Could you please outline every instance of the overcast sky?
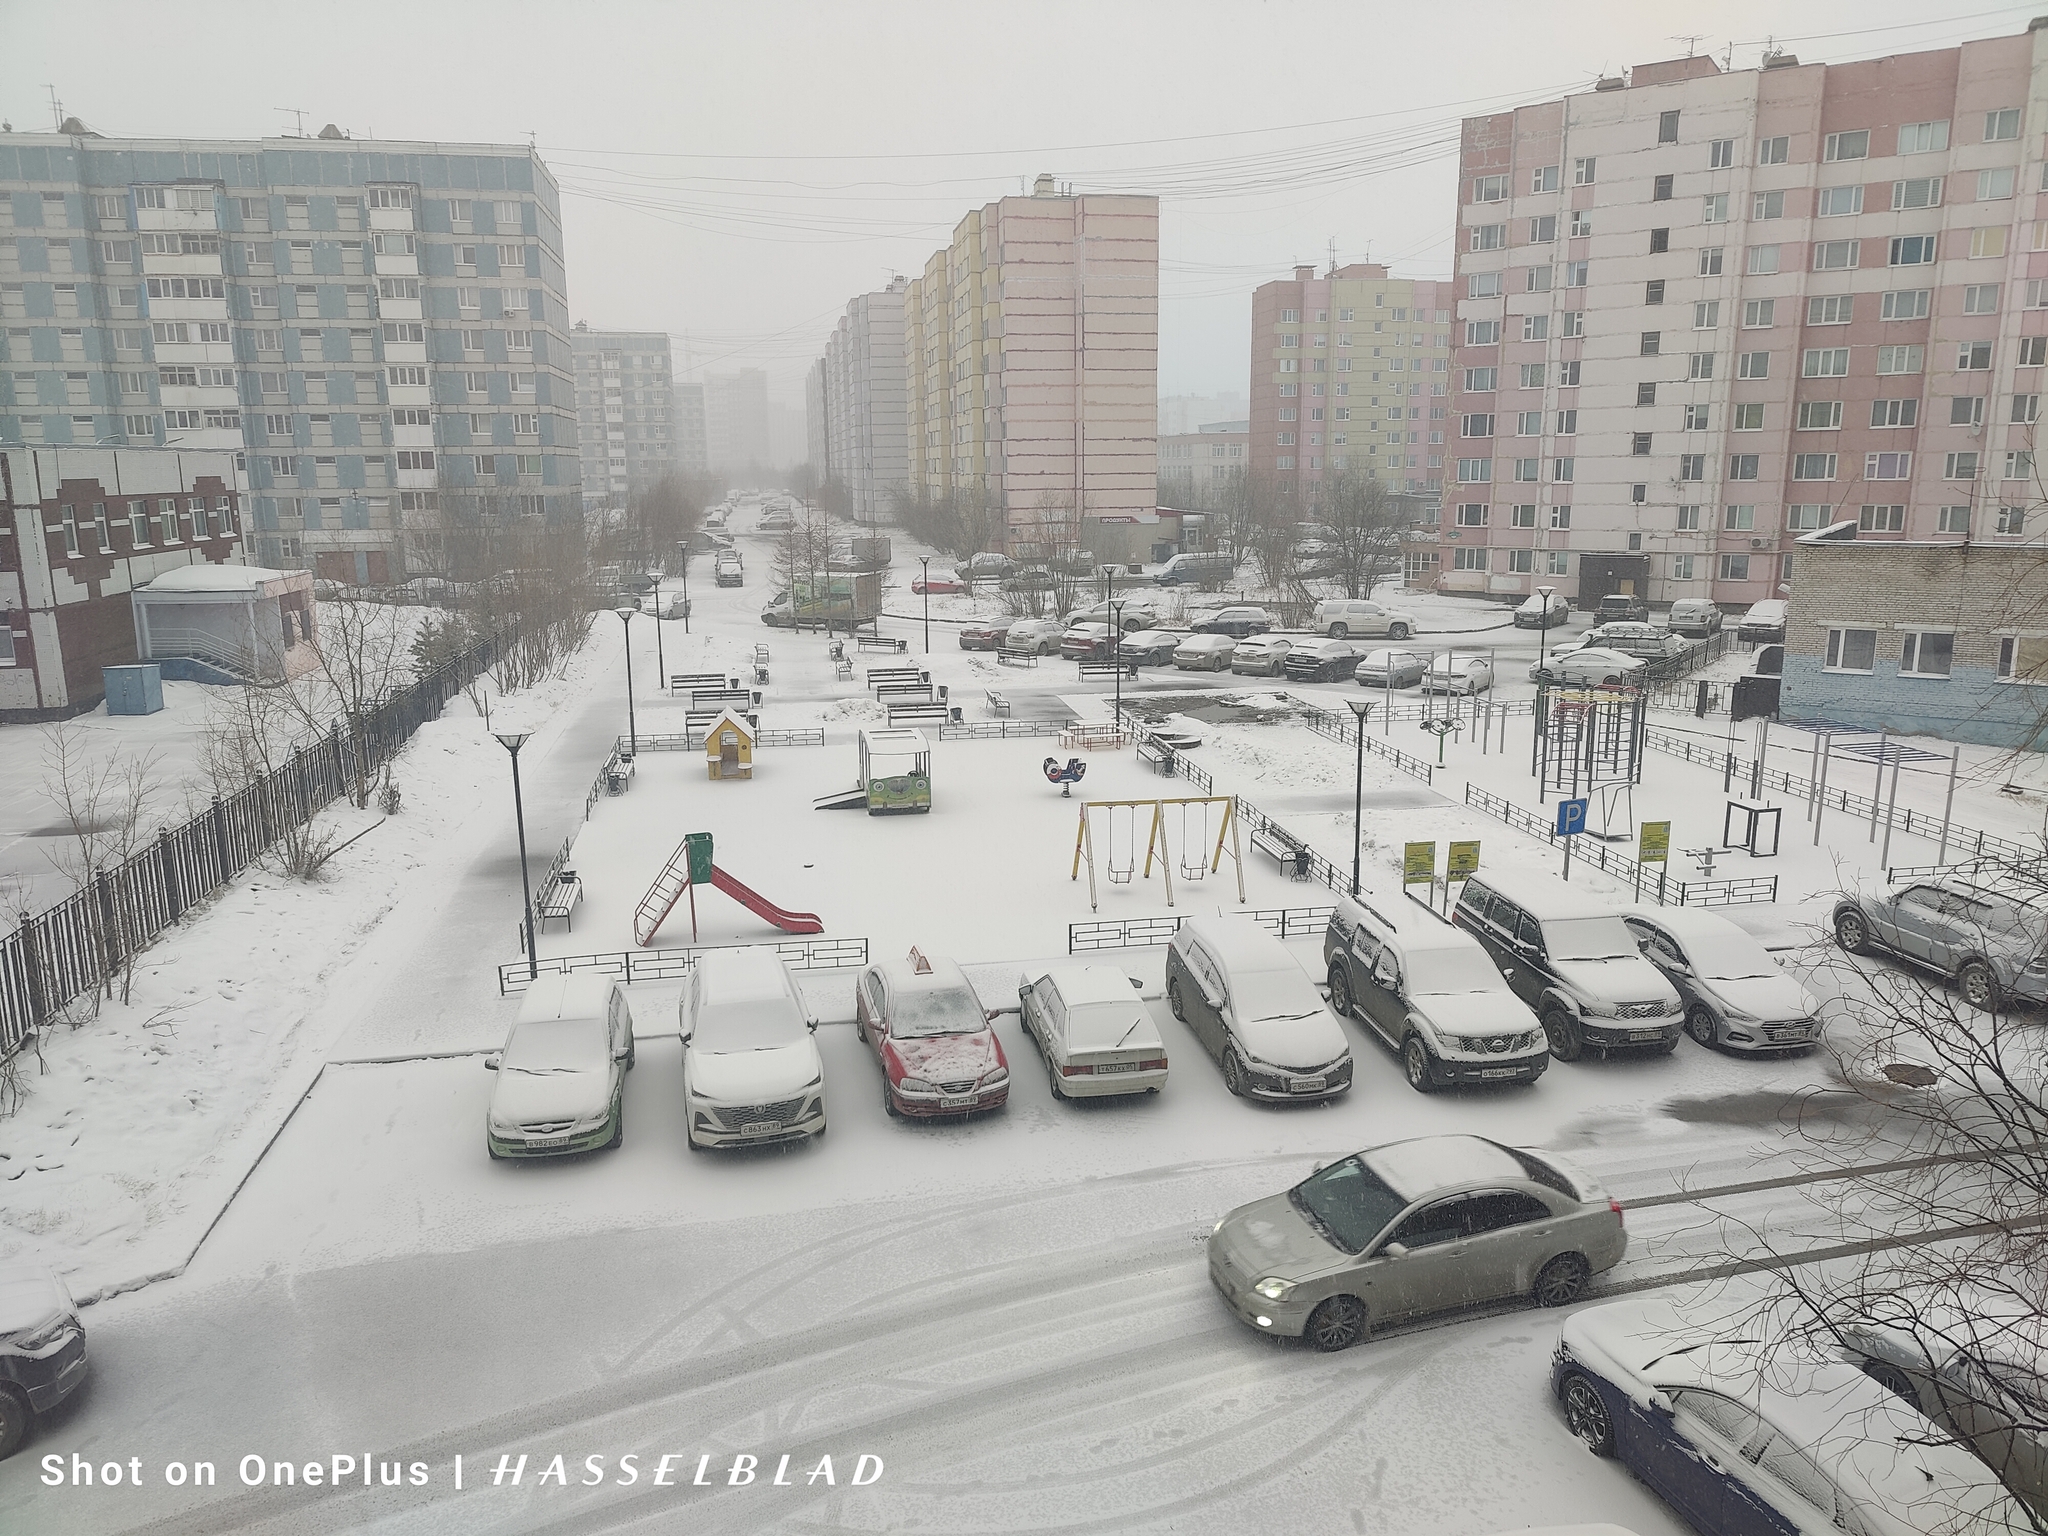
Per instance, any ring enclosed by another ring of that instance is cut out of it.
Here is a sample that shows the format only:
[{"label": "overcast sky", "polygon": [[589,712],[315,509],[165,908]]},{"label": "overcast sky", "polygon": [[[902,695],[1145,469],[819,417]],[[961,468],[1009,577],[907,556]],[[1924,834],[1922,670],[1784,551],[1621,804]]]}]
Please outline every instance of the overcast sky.
[{"label": "overcast sky", "polygon": [[1806,60],[1847,61],[2016,31],[2044,4],[1939,6],[1906,0],[1420,4],[1365,0],[889,0],[532,4],[524,0],[245,4],[0,0],[0,113],[20,130],[51,128],[50,85],[68,113],[108,136],[271,137],[334,122],[360,138],[537,143],[563,186],[571,311],[594,325],[670,331],[686,376],[751,364],[767,368],[775,397],[799,401],[802,376],[849,296],[919,270],[962,213],[1048,171],[1082,189],[1157,192],[1161,197],[1161,394],[1245,392],[1250,288],[1301,261],[1379,259],[1406,277],[1448,276],[1458,118],[1578,89],[1634,63],[1700,51],[1752,68],[1770,36]]}]

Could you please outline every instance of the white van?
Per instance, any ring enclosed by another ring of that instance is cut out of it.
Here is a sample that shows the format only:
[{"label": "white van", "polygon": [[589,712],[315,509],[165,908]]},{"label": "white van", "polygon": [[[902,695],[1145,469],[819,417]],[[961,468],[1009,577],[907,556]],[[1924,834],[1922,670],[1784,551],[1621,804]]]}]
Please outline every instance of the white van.
[{"label": "white van", "polygon": [[1234,574],[1237,562],[1235,554],[1224,551],[1204,551],[1178,554],[1169,559],[1155,578],[1158,584],[1164,586],[1228,581]]},{"label": "white van", "polygon": [[822,1059],[812,1036],[818,1022],[808,1016],[789,970],[771,947],[708,951],[698,958],[683,988],[678,1014],[683,1048],[687,1146],[696,1151],[709,1146],[753,1145],[821,1137],[826,1129]]},{"label": "white van", "polygon": [[1319,602],[1314,610],[1312,627],[1323,635],[1339,639],[1351,636],[1384,637],[1397,640],[1409,638],[1416,630],[1415,616],[1409,612],[1386,608],[1373,601],[1362,599],[1332,598]]}]

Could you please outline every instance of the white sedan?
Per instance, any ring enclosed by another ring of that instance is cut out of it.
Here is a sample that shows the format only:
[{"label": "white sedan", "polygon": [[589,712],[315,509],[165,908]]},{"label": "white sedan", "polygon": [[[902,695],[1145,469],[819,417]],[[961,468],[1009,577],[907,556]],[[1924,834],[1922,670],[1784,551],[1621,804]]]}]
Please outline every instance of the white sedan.
[{"label": "white sedan", "polygon": [[1493,679],[1492,663],[1486,656],[1470,653],[1449,652],[1436,656],[1422,678],[1423,691],[1431,692],[1475,694],[1491,687]]},{"label": "white sedan", "polygon": [[1186,637],[1174,650],[1172,660],[1176,669],[1225,671],[1230,669],[1233,653],[1239,642],[1228,633],[1200,633]]},{"label": "white sedan", "polygon": [[1642,659],[1599,647],[1576,647],[1554,650],[1547,661],[1534,664],[1530,670],[1530,680],[1541,683],[1594,686],[1607,683],[1629,683],[1636,672],[1647,665]]},{"label": "white sedan", "polygon": [[1053,1097],[1059,1099],[1157,1092],[1167,1079],[1168,1061],[1163,1040],[1131,977],[1113,966],[1058,966],[1033,978],[1020,976],[1019,999],[1023,1026],[1046,1062]]}]

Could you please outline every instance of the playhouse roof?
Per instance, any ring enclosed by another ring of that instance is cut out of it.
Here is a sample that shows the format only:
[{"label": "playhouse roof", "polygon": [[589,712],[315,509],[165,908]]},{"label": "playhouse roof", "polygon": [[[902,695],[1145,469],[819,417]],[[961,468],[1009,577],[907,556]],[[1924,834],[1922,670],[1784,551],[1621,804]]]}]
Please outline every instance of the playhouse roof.
[{"label": "playhouse roof", "polygon": [[754,742],[756,733],[754,727],[742,716],[735,714],[731,709],[724,709],[708,728],[706,740],[708,748],[713,740],[725,727],[729,726],[737,730],[750,745]]}]

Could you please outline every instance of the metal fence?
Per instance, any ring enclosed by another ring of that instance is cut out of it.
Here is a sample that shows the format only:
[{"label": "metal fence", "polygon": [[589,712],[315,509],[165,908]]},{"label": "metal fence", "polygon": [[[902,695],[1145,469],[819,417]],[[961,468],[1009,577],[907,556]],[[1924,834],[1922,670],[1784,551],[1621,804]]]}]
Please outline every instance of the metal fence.
[{"label": "metal fence", "polygon": [[[1186,919],[1179,915],[1070,923],[1068,954],[1123,948],[1162,946],[1170,942]],[[1251,918],[1268,931],[1283,939],[1320,936],[1335,911],[1334,905],[1254,910],[1239,914]]]},{"label": "metal fence", "polygon": [[1025,738],[1059,734],[1072,724],[1072,720],[1039,718],[1018,718],[943,724],[938,730],[940,740]]},{"label": "metal fence", "polygon": [[[587,974],[616,977],[628,983],[678,979],[688,974],[699,958],[707,954],[761,946],[708,946],[700,947],[541,957],[536,968],[543,975]],[[865,966],[869,954],[867,938],[819,938],[777,943],[772,947],[785,964],[796,970],[823,970]],[[531,984],[528,963],[524,958],[497,966],[500,996],[521,992]]]},{"label": "metal fence", "polygon": [[511,632],[487,638],[391,696],[374,709],[335,724],[329,734],[306,741],[280,769],[228,796],[215,796],[207,808],[179,826],[166,828],[122,865],[101,871],[70,897],[26,919],[0,942],[0,1057],[8,1056],[70,1001],[118,977],[131,960],[190,909],[246,869],[280,837],[383,768],[421,725],[437,717],[448,700],[494,663]]},{"label": "metal fence", "polygon": [[[704,747],[707,727],[678,733],[638,733],[632,740],[632,746],[640,752],[696,751]],[[821,746],[825,744],[825,731],[822,727],[789,729],[759,729],[754,734],[754,746]],[[623,752],[629,747],[628,737],[620,736],[617,740],[617,750]]]},{"label": "metal fence", "polygon": [[[1306,705],[1303,720],[1313,732],[1355,747],[1359,735],[1353,720],[1341,717],[1335,712]],[[1401,771],[1430,785],[1434,766],[1399,750],[1367,731],[1364,738],[1367,752],[1386,759]]]}]

